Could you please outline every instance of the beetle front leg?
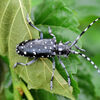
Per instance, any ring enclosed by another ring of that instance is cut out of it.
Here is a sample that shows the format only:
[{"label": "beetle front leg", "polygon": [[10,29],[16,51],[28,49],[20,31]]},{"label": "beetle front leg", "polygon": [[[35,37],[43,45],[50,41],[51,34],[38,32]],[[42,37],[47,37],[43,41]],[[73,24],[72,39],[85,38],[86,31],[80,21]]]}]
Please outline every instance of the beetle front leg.
[{"label": "beetle front leg", "polygon": [[[75,48],[83,52],[85,52],[85,50],[80,48],[80,47],[77,46],[77,44],[75,44]],[[63,44],[68,45],[68,44],[73,42],[70,41],[68,41]]]},{"label": "beetle front leg", "polygon": [[32,23],[29,18],[29,15],[27,13],[27,21],[29,24],[31,26],[40,32],[40,39],[43,39],[43,34],[41,30],[32,24]]},{"label": "beetle front leg", "polygon": [[63,44],[67,45],[72,42],[70,41],[68,41]]},{"label": "beetle front leg", "polygon": [[56,38],[54,34],[52,32],[51,28],[49,26],[48,28],[49,33],[52,37],[53,35],[53,39],[55,40],[56,43]]},{"label": "beetle front leg", "polygon": [[16,68],[18,64],[19,65],[27,66],[35,62],[38,58],[36,58],[31,61],[25,64],[24,63],[20,63],[18,62],[14,64],[13,68]]}]

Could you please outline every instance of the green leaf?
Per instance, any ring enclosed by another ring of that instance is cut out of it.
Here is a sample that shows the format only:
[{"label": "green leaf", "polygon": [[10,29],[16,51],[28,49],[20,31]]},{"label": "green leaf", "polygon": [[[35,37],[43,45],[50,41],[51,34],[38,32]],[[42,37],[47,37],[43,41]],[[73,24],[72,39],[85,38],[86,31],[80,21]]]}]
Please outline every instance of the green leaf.
[{"label": "green leaf", "polygon": [[31,5],[32,7],[35,6],[39,5],[43,0],[31,0]]},{"label": "green leaf", "polygon": [[67,98],[62,96],[56,95],[46,91],[42,90],[31,90],[32,95],[34,96],[35,100],[51,100],[49,99],[54,100],[71,100]]},{"label": "green leaf", "polygon": [[[0,1],[0,54],[4,56],[7,55],[8,55],[8,39],[10,30],[12,23],[13,20],[17,10],[21,8],[17,8],[19,7],[19,3],[18,5],[17,1],[13,1],[12,3],[12,0],[2,0],[4,1]],[[28,12],[29,10],[29,6],[28,3],[29,5],[28,1],[30,0],[24,0],[24,3],[27,9]],[[27,1],[27,6],[26,4]]]},{"label": "green leaf", "polygon": [[[60,26],[65,27],[72,29],[76,32],[77,31],[79,32],[77,29],[78,24],[79,26],[78,22],[73,13],[67,6],[65,6],[61,0],[60,1],[54,0],[48,1],[50,0],[47,0],[40,5],[36,7],[33,13],[34,14],[34,18],[35,24],[50,25]],[[48,5],[49,3],[49,7]],[[42,12],[41,10],[42,8]]]},{"label": "green leaf", "polygon": [[74,12],[77,12],[78,19],[80,20],[90,16],[100,16],[99,10],[100,8],[100,0],[78,0],[80,1],[76,0],[75,0],[73,5],[70,7],[72,8],[76,11]]},{"label": "green leaf", "polygon": [[11,87],[12,84],[11,75],[5,62],[3,60],[7,60],[6,58],[2,58],[4,59],[2,60],[0,56],[0,100],[4,100],[2,99],[9,100],[13,100],[13,94],[11,90],[12,90]]},{"label": "green leaf", "polygon": [[[91,64],[84,59],[81,59],[82,64],[80,66],[78,69],[77,76],[76,74],[77,78],[76,76],[79,85],[80,91],[79,97],[78,100],[83,99],[81,100],[85,100],[87,98],[90,100],[99,100],[100,96],[99,98],[99,89],[100,87],[99,82],[100,84],[99,76],[100,76],[96,71]],[[98,90],[98,94],[97,92]]]}]

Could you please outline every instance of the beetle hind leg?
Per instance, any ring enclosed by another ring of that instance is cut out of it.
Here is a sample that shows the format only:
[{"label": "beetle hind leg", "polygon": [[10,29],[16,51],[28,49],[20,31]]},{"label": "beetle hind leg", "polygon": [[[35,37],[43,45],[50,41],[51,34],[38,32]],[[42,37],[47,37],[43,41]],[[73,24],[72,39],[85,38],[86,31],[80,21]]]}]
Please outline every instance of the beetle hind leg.
[{"label": "beetle hind leg", "polygon": [[61,65],[64,69],[67,75],[68,79],[68,84],[70,87],[71,82],[69,74],[65,66],[59,56],[58,57],[59,61]]},{"label": "beetle hind leg", "polygon": [[53,85],[53,81],[55,68],[55,60],[53,56],[53,60],[52,71],[53,69],[52,76],[50,82],[50,88],[52,91]]}]

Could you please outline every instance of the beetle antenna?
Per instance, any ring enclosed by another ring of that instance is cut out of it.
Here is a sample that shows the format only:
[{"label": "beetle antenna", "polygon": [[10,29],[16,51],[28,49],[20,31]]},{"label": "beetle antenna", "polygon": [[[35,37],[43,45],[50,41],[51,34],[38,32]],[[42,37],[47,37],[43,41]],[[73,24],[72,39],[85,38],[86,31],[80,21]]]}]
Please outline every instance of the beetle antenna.
[{"label": "beetle antenna", "polygon": [[77,36],[77,37],[74,41],[69,48],[70,48],[77,43],[80,38],[91,26],[100,19],[100,18],[97,18],[97,19],[93,21],[93,22],[89,24],[87,28],[84,29],[84,32],[83,30],[79,36]]},{"label": "beetle antenna", "polygon": [[71,53],[76,54],[81,56],[91,63],[98,72],[99,74],[100,72],[100,71],[95,63],[87,56],[86,55],[76,51],[72,50],[71,49]]}]

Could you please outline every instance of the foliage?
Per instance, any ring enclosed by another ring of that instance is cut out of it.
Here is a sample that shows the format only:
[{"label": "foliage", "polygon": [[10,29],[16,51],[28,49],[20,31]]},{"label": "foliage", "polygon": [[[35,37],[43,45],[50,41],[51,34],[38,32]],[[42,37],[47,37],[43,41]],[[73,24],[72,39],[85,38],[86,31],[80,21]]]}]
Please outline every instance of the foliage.
[{"label": "foliage", "polygon": [[[1,82],[0,87],[0,100],[2,100],[3,96],[7,100],[20,100],[24,99],[33,100],[69,100],[69,99],[74,100],[86,100],[88,97],[88,100],[99,100],[100,98],[100,86],[99,82],[100,82],[98,73],[94,70],[90,64],[79,56],[73,55],[71,54],[67,59],[62,57],[62,60],[66,66],[66,69],[69,71],[71,79],[71,86],[69,87],[67,83],[67,78],[66,74],[59,63],[57,58],[55,56],[56,62],[56,69],[53,82],[54,86],[52,92],[50,89],[50,81],[52,73],[52,59],[45,59],[41,58],[33,64],[29,66],[19,66],[15,69],[13,69],[13,66],[15,62],[21,62],[25,63],[33,59],[24,58],[16,54],[15,50],[18,43],[27,39],[30,39],[35,38],[33,39],[39,38],[39,32],[27,24],[26,17],[27,13],[29,13],[34,24],[42,30],[44,35],[44,38],[52,38],[48,33],[48,26],[50,26],[52,30],[52,32],[56,35],[57,39],[57,42],[73,41],[81,31],[79,29],[83,30],[89,23],[99,16],[100,5],[100,1],[98,0],[79,0],[42,0],[2,0],[4,1],[0,1],[0,51],[1,59],[3,59],[2,64],[4,60],[7,64],[8,65],[1,64],[1,67],[3,71],[2,72],[0,76],[5,76],[1,78],[0,79]],[[100,51],[99,42],[100,44],[99,33],[100,31],[99,26],[100,21],[99,21],[88,31],[87,32],[78,43],[79,46],[82,47],[87,51],[89,51],[85,53],[92,58],[98,66],[100,66],[99,57],[100,59],[100,54],[99,49]],[[86,23],[86,26],[82,26],[83,24],[85,25]],[[5,70],[2,66],[5,66]],[[6,66],[9,65],[9,68]],[[80,27],[79,23],[81,23]],[[24,93],[25,95],[22,94]]]}]

